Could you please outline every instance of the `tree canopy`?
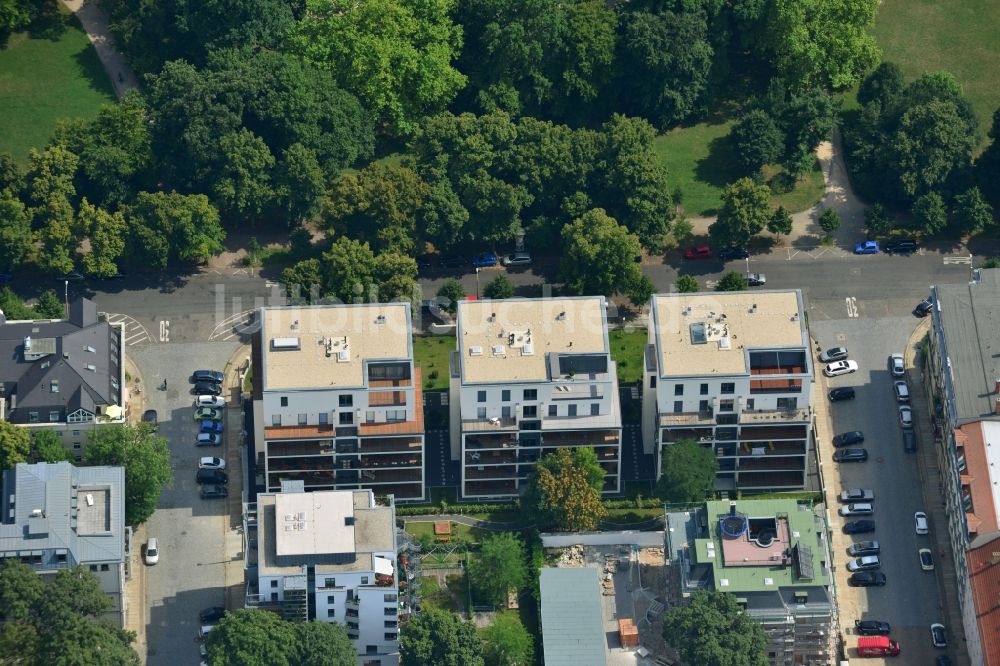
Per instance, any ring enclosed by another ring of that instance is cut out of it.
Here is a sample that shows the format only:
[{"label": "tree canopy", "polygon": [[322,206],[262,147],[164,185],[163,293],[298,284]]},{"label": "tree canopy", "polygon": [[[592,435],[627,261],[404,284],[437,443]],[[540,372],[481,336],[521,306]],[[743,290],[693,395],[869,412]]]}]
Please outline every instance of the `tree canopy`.
[{"label": "tree canopy", "polygon": [[516,614],[512,612],[503,612],[496,615],[492,623],[480,631],[483,642],[483,652],[486,666],[532,666],[534,653],[534,638],[523,625]]},{"label": "tree canopy", "polygon": [[710,225],[709,232],[714,241],[721,247],[734,246],[745,246],[752,237],[760,233],[766,226],[770,218],[770,189],[765,185],[759,185],[749,178],[742,178],[724,188],[722,198],[723,204],[716,221]]},{"label": "tree canopy", "polygon": [[562,279],[568,288],[579,294],[604,295],[609,297],[618,292],[624,291],[642,277],[641,268],[633,259],[642,253],[639,239],[601,209],[593,209],[564,227],[562,232],[564,252],[560,265]]},{"label": "tree canopy", "polygon": [[463,621],[451,612],[434,608],[425,608],[421,613],[411,618],[400,633],[400,646],[401,666],[484,666],[483,649],[475,624]]},{"label": "tree canopy", "polygon": [[518,589],[525,585],[527,578],[524,547],[523,542],[514,533],[500,533],[483,539],[478,557],[472,559],[469,564],[467,574],[477,600],[495,606],[505,607],[510,589]]},{"label": "tree canopy", "polygon": [[521,503],[534,515],[540,526],[569,531],[583,531],[595,529],[606,512],[601,500],[605,472],[598,462],[596,454],[591,447],[562,447],[542,457],[535,465],[529,475],[527,490]]},{"label": "tree canopy", "polygon": [[119,465],[125,468],[125,521],[127,525],[136,526],[146,521],[156,509],[162,489],[173,480],[170,462],[170,453],[166,438],[157,435],[154,427],[146,422],[133,425],[127,424],[100,427],[91,433],[89,442],[84,451],[84,460],[89,465]]},{"label": "tree canopy", "polygon": [[677,503],[692,503],[705,501],[706,496],[712,489],[718,467],[718,461],[711,447],[705,447],[690,439],[683,439],[662,447],[661,474],[656,486],[657,495],[666,502]]},{"label": "tree canopy", "polygon": [[677,650],[685,663],[691,666],[765,666],[769,663],[765,652],[767,637],[762,626],[754,620],[739,606],[734,595],[724,592],[697,591],[692,595],[688,604],[671,608],[663,615],[663,636],[665,641]]},{"label": "tree canopy", "polygon": [[208,666],[356,666],[357,652],[343,625],[335,623],[316,621],[297,623],[285,620],[275,613],[256,609],[242,609],[225,614],[206,639],[207,659]]}]

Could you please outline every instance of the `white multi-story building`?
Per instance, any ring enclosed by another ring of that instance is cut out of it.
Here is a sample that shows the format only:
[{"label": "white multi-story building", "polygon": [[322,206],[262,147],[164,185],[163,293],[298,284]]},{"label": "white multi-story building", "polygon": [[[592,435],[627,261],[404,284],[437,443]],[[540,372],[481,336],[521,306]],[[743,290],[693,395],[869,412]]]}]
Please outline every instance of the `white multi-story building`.
[{"label": "white multi-story building", "polygon": [[424,496],[423,458],[424,434],[420,372],[413,364],[410,310],[409,303],[326,305],[307,307],[263,307],[257,312],[261,331],[255,336],[252,354],[256,471],[266,493],[279,490],[283,481],[301,480],[307,490],[371,488],[377,495],[392,494],[400,501],[422,500]]},{"label": "white multi-story building", "polygon": [[720,464],[715,486],[719,490],[765,491],[801,489],[806,485],[807,459],[810,443],[812,362],[800,291],[753,291],[656,294],[652,297],[645,362],[642,427],[645,453],[656,455],[659,476],[663,448],[682,439],[692,439],[714,450]]},{"label": "white multi-story building", "polygon": [[541,457],[561,447],[593,447],[606,474],[604,492],[614,493],[620,490],[621,415],[615,362],[610,357],[606,318],[606,303],[603,297],[460,301],[457,313],[457,351],[452,353],[449,402],[452,458],[461,461],[461,498],[469,500],[490,500],[514,497],[534,464]]},{"label": "white multi-story building", "polygon": [[301,482],[285,483],[284,492],[259,494],[256,507],[248,507],[247,606],[279,611],[284,618],[293,621],[316,620],[343,624],[356,646],[361,666],[396,666],[398,662],[398,585],[396,573],[395,510],[391,500],[385,505],[378,505],[371,490],[302,492]]}]

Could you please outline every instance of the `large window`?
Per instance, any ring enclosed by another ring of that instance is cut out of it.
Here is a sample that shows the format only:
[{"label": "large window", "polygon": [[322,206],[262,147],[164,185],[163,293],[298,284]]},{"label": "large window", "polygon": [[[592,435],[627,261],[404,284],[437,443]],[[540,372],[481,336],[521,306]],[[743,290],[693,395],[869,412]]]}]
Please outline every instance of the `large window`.
[{"label": "large window", "polygon": [[725,382],[721,384],[721,394],[735,394],[735,383],[729,382]]},{"label": "large window", "polygon": [[677,396],[683,396],[684,392],[684,385],[682,384],[676,384],[674,387],[674,395]]},{"label": "large window", "polygon": [[528,400],[537,400],[537,389],[525,389],[523,392],[523,399],[527,401]]},{"label": "large window", "polygon": [[353,407],[353,394],[340,394],[339,397],[339,407]]},{"label": "large window", "polygon": [[477,402],[481,403],[485,403],[487,399],[487,393],[485,390],[481,390],[477,392]]}]

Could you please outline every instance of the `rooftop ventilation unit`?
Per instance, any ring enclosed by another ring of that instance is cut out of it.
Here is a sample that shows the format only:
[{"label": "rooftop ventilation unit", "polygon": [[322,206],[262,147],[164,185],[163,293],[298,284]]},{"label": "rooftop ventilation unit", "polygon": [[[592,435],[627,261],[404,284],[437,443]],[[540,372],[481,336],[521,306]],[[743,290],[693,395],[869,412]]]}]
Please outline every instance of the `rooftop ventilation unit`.
[{"label": "rooftop ventilation unit", "polygon": [[565,311],[561,311],[557,317],[557,321],[562,321],[566,320],[566,313]]},{"label": "rooftop ventilation unit", "polygon": [[497,356],[506,356],[506,347],[503,345],[493,345],[491,348],[492,355]]},{"label": "rooftop ventilation unit", "polygon": [[277,337],[271,339],[271,351],[286,351],[293,350],[298,351],[301,347],[300,338],[296,337]]},{"label": "rooftop ventilation unit", "polygon": [[471,346],[469,349],[470,356],[483,356],[483,348],[480,346]]},{"label": "rooftop ventilation unit", "polygon": [[707,338],[706,325],[702,322],[690,323],[689,328],[691,340],[691,344],[695,345],[706,344],[707,342]]},{"label": "rooftop ventilation unit", "polygon": [[385,324],[386,322],[386,316],[383,314],[379,314],[376,318],[376,324],[381,326]]}]

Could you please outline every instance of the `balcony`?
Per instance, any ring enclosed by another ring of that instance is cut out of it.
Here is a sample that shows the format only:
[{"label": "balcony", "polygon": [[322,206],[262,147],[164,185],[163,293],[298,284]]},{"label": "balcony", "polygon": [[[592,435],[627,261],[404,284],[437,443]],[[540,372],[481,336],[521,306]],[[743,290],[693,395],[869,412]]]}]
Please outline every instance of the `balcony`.
[{"label": "balcony", "polygon": [[[806,451],[806,445],[804,441],[793,442],[789,441],[781,441],[777,442],[741,442],[739,449],[729,455],[740,455],[740,457],[751,456],[759,457],[762,456],[785,455],[804,455]],[[760,449],[763,449],[763,453],[759,453]]]},{"label": "balcony", "polygon": [[806,407],[789,410],[745,410],[740,413],[739,420],[741,424],[764,423],[780,421],[808,421],[810,417],[810,409]]},{"label": "balcony", "polygon": [[332,469],[331,471],[273,471],[269,473],[269,485],[280,485],[280,480],[299,480],[304,481],[306,486],[323,485],[330,485],[334,483],[335,477],[335,473]]},{"label": "balcony", "polygon": [[302,456],[312,456],[317,455],[332,454],[334,450],[333,439],[327,439],[316,441],[267,441],[267,454],[269,458],[279,457]]},{"label": "balcony", "polygon": [[358,453],[360,448],[358,440],[354,439],[355,440],[337,441],[335,445],[335,451],[339,454],[349,454]]},{"label": "balcony", "polygon": [[327,471],[335,469],[335,465],[332,456],[328,456],[323,458],[311,457],[270,459],[268,466],[268,470],[272,472],[279,471]]},{"label": "balcony", "polygon": [[466,452],[465,457],[465,465],[471,465],[511,464],[515,462],[516,458],[514,450],[504,452],[496,451],[480,451]]},{"label": "balcony", "polygon": [[397,482],[418,482],[422,480],[422,467],[393,470],[361,470],[361,482],[368,484],[390,483]]},{"label": "balcony", "polygon": [[668,427],[682,425],[714,425],[714,413],[711,409],[706,411],[671,413],[660,413],[659,425],[662,427]]},{"label": "balcony", "polygon": [[476,432],[490,432],[513,431],[517,431],[517,423],[515,418],[499,418],[487,419],[463,419],[461,427],[463,432],[467,433]]},{"label": "balcony", "polygon": [[804,440],[807,435],[807,427],[804,423],[803,425],[788,425],[780,426],[776,425],[766,426],[756,426],[746,425],[741,428],[739,438],[744,441],[775,440],[782,440],[795,439]]},{"label": "balcony", "polygon": [[764,456],[745,456],[738,459],[738,468],[739,472],[748,471],[783,470],[805,470],[805,461],[803,457],[780,457],[776,456],[772,457]]},{"label": "balcony", "polygon": [[421,456],[419,455],[393,455],[361,456],[360,468],[386,468],[421,466]]},{"label": "balcony", "polygon": [[465,468],[465,477],[470,480],[497,479],[509,479],[517,477],[516,466],[512,465],[502,465],[500,466],[488,466],[478,467],[470,466]]},{"label": "balcony", "polygon": [[422,443],[419,438],[409,437],[389,437],[385,438],[369,438],[362,441],[361,450],[364,454],[383,453],[404,453],[418,451],[422,448]]},{"label": "balcony", "polygon": [[504,434],[500,435],[485,435],[467,436],[465,439],[465,447],[467,450],[488,449],[494,449],[516,447],[518,444],[517,436],[512,434]]},{"label": "balcony", "polygon": [[691,439],[697,442],[710,442],[714,440],[714,430],[710,427],[705,428],[683,428],[663,430],[661,436],[662,443],[670,443],[686,439]]},{"label": "balcony", "polygon": [[382,407],[391,406],[407,406],[407,393],[403,391],[370,391],[368,395],[368,403],[370,407],[378,406]]},{"label": "balcony", "polygon": [[410,501],[423,499],[423,484],[421,480],[420,482],[403,482],[396,484],[384,484],[377,486],[377,495],[388,494],[392,494],[397,501]]},{"label": "balcony", "polygon": [[745,491],[759,490],[764,491],[772,489],[798,489],[805,486],[804,471],[796,473],[782,472],[744,472],[740,473],[737,482],[738,486]]},{"label": "balcony", "polygon": [[611,444],[617,444],[619,440],[619,431],[578,431],[556,432],[547,432],[541,436],[541,446],[546,447],[575,446],[605,446]]}]

